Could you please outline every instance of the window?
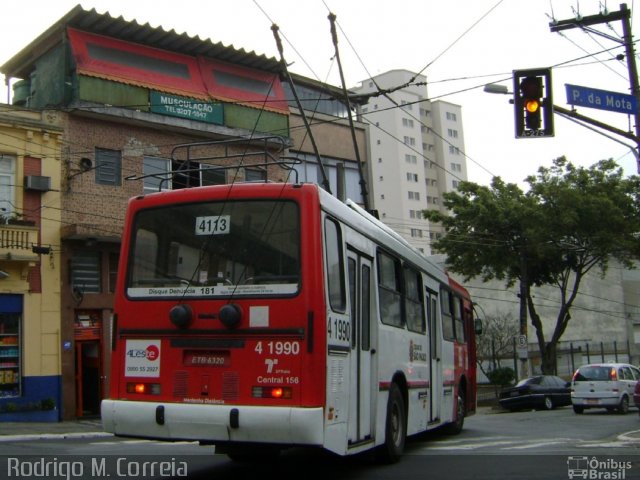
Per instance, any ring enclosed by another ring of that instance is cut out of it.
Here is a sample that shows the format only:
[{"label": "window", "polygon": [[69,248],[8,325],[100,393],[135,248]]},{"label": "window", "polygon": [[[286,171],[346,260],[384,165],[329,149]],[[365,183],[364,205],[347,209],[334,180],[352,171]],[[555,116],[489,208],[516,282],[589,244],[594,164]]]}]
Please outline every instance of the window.
[{"label": "window", "polygon": [[409,104],[407,101],[403,100],[401,102],[401,107],[406,110],[411,111],[412,109],[412,104]]},{"label": "window", "polygon": [[450,112],[446,112],[446,119],[452,121],[457,121],[457,115],[454,113]]},{"label": "window", "polygon": [[460,153],[460,152],[459,148],[452,145],[449,145],[449,153],[453,155],[459,155]]},{"label": "window", "polygon": [[455,338],[454,323],[454,319],[452,309],[452,305],[451,292],[447,290],[442,290],[440,297],[441,301],[442,319],[442,323],[443,339],[453,341]]},{"label": "window", "polygon": [[[358,203],[362,203],[362,193],[359,187],[359,175],[356,162],[348,162],[332,157],[323,157],[324,168],[332,190],[336,192],[338,183],[337,165],[342,165],[344,169],[346,188],[346,196],[354,201]],[[322,176],[316,156],[294,151],[289,152],[301,162],[292,167],[297,173],[297,181],[320,184]],[[290,175],[290,181],[294,181],[296,175]]]},{"label": "window", "polygon": [[70,262],[71,284],[72,290],[81,294],[90,293],[101,293],[101,279],[100,256],[100,252],[87,252],[79,252],[75,253]]},{"label": "window", "polygon": [[416,155],[406,154],[405,155],[405,162],[411,164],[417,164],[417,159]]},{"label": "window", "polygon": [[456,340],[460,343],[465,343],[465,337],[463,317],[463,308],[462,299],[456,295],[452,295],[453,305],[453,311],[455,332],[455,336]]},{"label": "window", "polygon": [[456,189],[459,187],[459,181],[457,180],[453,180],[452,182],[452,186],[455,190]]},{"label": "window", "polygon": [[95,150],[96,170],[95,179],[97,184],[105,185],[120,186],[121,184],[121,152],[116,150],[112,150],[97,148]]},{"label": "window", "polygon": [[14,209],[14,202],[15,168],[15,162],[14,157],[3,154],[0,154],[0,218],[10,216]]},{"label": "window", "polygon": [[370,286],[371,280],[371,268],[367,265],[361,265],[361,301],[362,305],[361,320],[361,349],[365,351],[369,351],[371,347],[370,342],[370,326],[371,322],[370,301],[371,301],[370,296],[371,290]]},{"label": "window", "polygon": [[218,168],[214,165],[201,165],[201,181],[200,185],[204,186],[211,185],[221,185],[226,184],[226,169]]},{"label": "window", "polygon": [[347,258],[348,268],[348,279],[350,303],[351,329],[351,347],[353,350],[356,346],[357,341],[357,328],[356,321],[358,308],[356,295],[357,279],[357,267],[356,260],[352,258]]},{"label": "window", "polygon": [[448,129],[447,132],[449,137],[454,138],[458,138],[458,131],[454,129]]},{"label": "window", "polygon": [[[132,243],[128,255],[131,261],[127,275],[126,294],[131,298],[154,298],[160,288],[165,298],[206,295],[211,298],[227,295],[224,288],[208,288],[218,286],[232,288],[236,297],[267,293],[271,295],[291,295],[296,293],[300,279],[299,214],[297,204],[291,201],[257,200],[210,201],[170,204],[141,210],[136,214],[132,227]],[[253,239],[249,247],[240,237]],[[191,286],[203,288],[184,289],[187,283]]]},{"label": "window", "polygon": [[404,144],[412,146],[415,146],[415,138],[407,136],[404,136]]},{"label": "window", "polygon": [[453,163],[453,161],[450,165],[451,171],[456,172],[461,172],[462,170],[462,165],[459,163]]},{"label": "window", "polygon": [[23,345],[27,341],[22,336],[22,318],[23,300],[22,295],[6,294],[0,294],[0,329],[2,341],[0,344],[0,354],[2,365],[0,387],[0,398],[19,397],[21,394],[21,383],[22,377],[21,366],[23,362]]},{"label": "window", "polygon": [[264,182],[267,178],[267,174],[266,170],[262,169],[255,169],[245,168],[245,180],[248,182]]},{"label": "window", "polygon": [[416,270],[405,266],[404,271],[405,299],[406,324],[410,331],[425,333],[426,327],[423,313],[421,276]]},{"label": "window", "polygon": [[115,288],[117,277],[118,271],[119,253],[115,252],[111,252],[109,255],[109,293],[115,293]]},{"label": "window", "polygon": [[409,191],[408,194],[408,198],[411,200],[420,200],[420,194],[419,192],[415,192]]},{"label": "window", "polygon": [[406,175],[407,181],[412,182],[418,182],[418,175],[413,173],[409,173],[409,171]]},{"label": "window", "polygon": [[403,326],[401,311],[401,305],[400,264],[399,260],[383,252],[378,252],[378,275],[379,283],[378,287],[381,321],[385,324],[399,327]]},{"label": "window", "polygon": [[413,228],[409,231],[412,233],[410,233],[412,238],[422,238],[422,230],[420,229],[415,229]]},{"label": "window", "polygon": [[346,307],[346,295],[344,277],[344,264],[341,233],[338,225],[334,220],[328,219],[325,222],[325,239],[327,272],[327,279],[329,296],[329,300],[332,310],[339,312],[344,312]]},{"label": "window", "polygon": [[[161,190],[170,190],[172,185],[171,182],[171,176],[169,173],[171,166],[170,160],[161,158],[147,157],[143,157],[143,164],[143,189],[145,194],[150,193],[157,192]],[[148,175],[154,175],[149,177]]]},{"label": "window", "polygon": [[403,118],[402,121],[402,125],[406,127],[413,128],[414,126],[414,121],[411,119]]}]

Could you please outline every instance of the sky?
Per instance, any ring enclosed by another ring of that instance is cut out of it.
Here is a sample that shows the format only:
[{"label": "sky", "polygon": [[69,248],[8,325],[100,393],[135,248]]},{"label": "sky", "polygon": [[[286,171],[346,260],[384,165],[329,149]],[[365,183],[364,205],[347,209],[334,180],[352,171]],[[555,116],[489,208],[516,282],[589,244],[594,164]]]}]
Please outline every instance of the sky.
[{"label": "sky", "polygon": [[[550,32],[549,22],[599,14],[604,7],[617,12],[622,1],[598,0],[184,0],[177,2],[165,0],[27,0],[18,8],[4,9],[0,22],[0,65],[11,58],[79,3],[87,9],[194,36],[279,59],[271,27],[273,23],[278,24],[284,47],[284,56],[291,72],[340,86],[340,78],[330,31],[329,11],[337,16],[339,53],[347,87],[355,87],[371,76],[395,69],[404,69],[427,76],[427,97],[461,105],[469,180],[487,185],[495,175],[526,188],[523,178],[535,174],[540,166],[550,166],[556,157],[565,156],[576,165],[588,167],[603,159],[612,158],[630,175],[638,174],[637,161],[630,149],[631,143],[619,137],[609,138],[555,115],[555,138],[515,139],[510,95],[489,94],[483,91],[484,84],[496,82],[512,90],[512,70],[552,67],[554,104],[568,108],[565,83],[629,94],[629,78],[626,62],[614,58],[625,50],[619,40],[623,28],[620,21],[594,27],[608,37],[573,29],[560,34]],[[626,131],[635,128],[633,120],[625,114],[580,107],[577,112]],[[7,88],[3,78],[0,87],[0,98],[6,103]],[[635,0],[627,0],[628,7],[633,11]]]}]

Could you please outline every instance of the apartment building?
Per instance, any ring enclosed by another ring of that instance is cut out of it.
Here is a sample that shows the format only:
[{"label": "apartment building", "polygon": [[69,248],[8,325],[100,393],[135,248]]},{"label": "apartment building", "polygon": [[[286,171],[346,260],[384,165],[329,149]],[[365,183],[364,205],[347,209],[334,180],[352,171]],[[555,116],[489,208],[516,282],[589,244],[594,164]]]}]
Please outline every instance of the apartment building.
[{"label": "apartment building", "polygon": [[411,244],[426,255],[431,254],[431,242],[442,233],[441,226],[431,224],[421,216],[424,209],[442,209],[442,194],[456,188],[459,181],[467,179],[461,107],[445,101],[429,102],[425,76],[405,70],[392,70],[361,82],[353,91],[364,100],[361,109],[361,119],[370,125],[370,146],[368,170],[371,207],[377,211],[381,220],[400,234]]}]

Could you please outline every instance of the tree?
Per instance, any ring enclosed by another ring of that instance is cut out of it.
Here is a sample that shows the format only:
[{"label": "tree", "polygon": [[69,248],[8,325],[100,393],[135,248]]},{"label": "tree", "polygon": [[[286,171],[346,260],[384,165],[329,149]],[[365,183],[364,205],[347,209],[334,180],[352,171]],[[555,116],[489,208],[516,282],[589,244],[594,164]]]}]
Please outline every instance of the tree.
[{"label": "tree", "polygon": [[517,322],[510,313],[505,315],[498,315],[483,318],[483,334],[477,337],[477,365],[486,377],[490,377],[490,372],[503,368],[502,360],[507,359],[512,359],[514,352],[514,337],[519,332]]},{"label": "tree", "polygon": [[[463,275],[466,281],[472,278],[504,280],[509,288],[520,281],[521,320],[529,314],[535,330],[544,373],[554,373],[556,369],[556,348],[571,318],[570,311],[578,294],[581,281],[588,272],[597,267],[604,276],[610,259],[614,258],[629,268],[640,256],[640,176],[624,178],[622,170],[611,160],[604,160],[589,168],[576,167],[562,157],[555,160],[551,168],[540,167],[537,176],[526,177],[530,189],[525,194],[517,185],[504,183],[499,177],[494,177],[490,187],[480,186],[471,182],[461,182],[457,191],[444,194],[444,205],[452,215],[428,210],[422,212],[429,220],[442,223],[446,233],[433,247],[447,255],[446,264],[451,271]],[[536,309],[531,288],[549,284],[558,288],[561,300],[552,334],[548,339]]]}]

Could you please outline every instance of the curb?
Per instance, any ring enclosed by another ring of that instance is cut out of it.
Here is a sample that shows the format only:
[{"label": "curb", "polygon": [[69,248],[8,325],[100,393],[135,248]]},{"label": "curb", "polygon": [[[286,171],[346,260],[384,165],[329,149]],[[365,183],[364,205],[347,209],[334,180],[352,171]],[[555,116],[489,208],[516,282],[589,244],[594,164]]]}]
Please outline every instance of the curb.
[{"label": "curb", "polygon": [[54,434],[55,433],[22,434],[0,435],[0,443],[5,442],[12,442],[36,440],[67,439],[97,438],[112,437],[115,435],[105,432],[73,432]]}]

